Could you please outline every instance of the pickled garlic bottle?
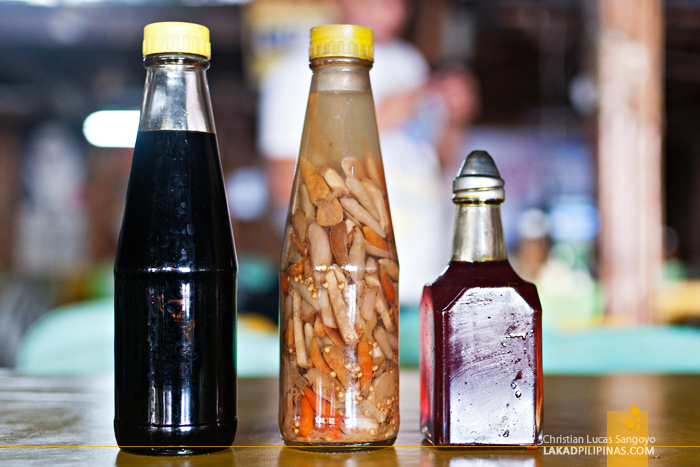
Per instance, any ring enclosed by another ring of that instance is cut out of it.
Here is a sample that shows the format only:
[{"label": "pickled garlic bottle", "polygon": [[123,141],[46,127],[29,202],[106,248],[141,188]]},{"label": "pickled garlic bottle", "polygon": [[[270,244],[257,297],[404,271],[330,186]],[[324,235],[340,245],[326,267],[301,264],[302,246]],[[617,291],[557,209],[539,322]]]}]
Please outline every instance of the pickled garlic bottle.
[{"label": "pickled garlic bottle", "polygon": [[535,286],[523,280],[514,272],[507,259],[499,206],[504,200],[504,183],[491,157],[485,151],[474,151],[467,158],[454,182],[454,202],[457,206],[452,257],[447,269],[434,283],[425,286],[420,308],[421,330],[421,431],[433,445],[482,445],[535,446],[541,442],[542,430],[541,306]]},{"label": "pickled garlic bottle", "polygon": [[118,444],[126,450],[144,454],[178,455],[205,452],[227,448],[233,443],[237,427],[234,347],[236,308],[236,280],[237,266],[206,76],[210,55],[209,31],[205,27],[188,23],[153,23],[144,29],[144,60],[147,76],[115,266],[115,432]]},{"label": "pickled garlic bottle", "polygon": [[398,265],[383,171],[369,72],[373,62],[372,30],[364,27],[349,25],[327,25],[311,29],[310,64],[313,75],[285,233],[285,240],[280,266],[280,322],[281,356],[279,425],[286,445],[319,445],[355,447],[392,445],[399,427],[398,398]]}]

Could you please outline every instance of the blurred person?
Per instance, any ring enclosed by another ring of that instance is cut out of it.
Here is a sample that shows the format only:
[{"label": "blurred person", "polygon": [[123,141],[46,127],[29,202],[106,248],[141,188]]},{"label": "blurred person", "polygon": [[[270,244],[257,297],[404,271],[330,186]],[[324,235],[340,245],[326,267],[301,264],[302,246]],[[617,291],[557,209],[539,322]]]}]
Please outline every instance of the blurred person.
[{"label": "blurred person", "polygon": [[[433,74],[431,78],[429,88],[440,97],[439,101],[444,105],[441,133],[437,138],[439,158],[444,168],[448,168],[451,163],[456,163],[461,167],[463,160],[454,160],[456,153],[460,150],[465,138],[468,125],[475,120],[481,110],[480,89],[477,79],[469,69],[460,65],[451,65]],[[456,173],[450,173],[450,182]],[[451,194],[451,185],[447,190]]]},{"label": "blurred person", "polygon": [[[465,69],[440,72],[431,78],[429,64],[417,48],[400,37],[410,12],[406,0],[336,0],[341,23],[356,24],[371,28],[374,32],[374,64],[370,73],[389,199],[401,270],[399,297],[403,306],[418,307],[424,284],[434,279],[449,260],[452,211],[443,184],[441,170],[455,151],[464,127],[477,113],[479,106],[476,80]],[[268,179],[277,225],[283,228],[291,194],[295,164],[299,149],[311,76],[308,64],[308,38],[303,43],[291,45],[289,53],[268,69],[261,82],[258,145],[266,160]]]},{"label": "blurred person", "polygon": [[548,259],[550,247],[550,238],[548,237],[549,227],[549,220],[544,210],[536,208],[530,208],[521,213],[518,220],[518,231],[519,241],[517,245],[513,265],[517,273],[524,279],[530,282],[535,282],[542,268]]}]

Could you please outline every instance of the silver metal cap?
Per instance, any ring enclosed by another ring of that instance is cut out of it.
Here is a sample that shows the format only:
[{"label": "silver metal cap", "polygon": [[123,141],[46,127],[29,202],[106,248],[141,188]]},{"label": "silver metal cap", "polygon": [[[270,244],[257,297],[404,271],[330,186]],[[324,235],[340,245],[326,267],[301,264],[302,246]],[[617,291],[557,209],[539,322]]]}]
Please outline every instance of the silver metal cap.
[{"label": "silver metal cap", "polygon": [[457,202],[464,201],[492,201],[501,202],[505,199],[504,182],[491,156],[485,151],[472,151],[467,157],[453,183],[453,201]]}]

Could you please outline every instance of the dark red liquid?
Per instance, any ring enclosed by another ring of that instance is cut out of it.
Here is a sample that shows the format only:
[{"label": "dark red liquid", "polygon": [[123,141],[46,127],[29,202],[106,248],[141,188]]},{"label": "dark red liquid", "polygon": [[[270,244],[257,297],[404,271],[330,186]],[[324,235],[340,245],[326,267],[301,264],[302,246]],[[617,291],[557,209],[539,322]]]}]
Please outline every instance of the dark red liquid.
[{"label": "dark red liquid", "polygon": [[434,445],[537,445],[541,440],[542,412],[541,325],[541,307],[535,286],[521,279],[507,261],[493,262],[451,262],[445,272],[433,283],[425,287],[421,304],[421,432]]},{"label": "dark red liquid", "polygon": [[234,346],[236,307],[236,262],[215,134],[179,131],[139,132],[135,149],[115,268],[115,381],[116,385],[115,432],[118,444],[126,450],[149,454],[187,454],[227,448],[233,443],[237,427]]}]

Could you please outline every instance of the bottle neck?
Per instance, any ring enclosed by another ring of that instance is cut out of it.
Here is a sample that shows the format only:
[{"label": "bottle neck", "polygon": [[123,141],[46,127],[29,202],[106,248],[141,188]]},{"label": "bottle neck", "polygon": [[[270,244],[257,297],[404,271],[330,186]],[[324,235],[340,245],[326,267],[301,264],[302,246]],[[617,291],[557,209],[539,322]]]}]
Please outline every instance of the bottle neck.
[{"label": "bottle neck", "polygon": [[313,72],[311,87],[310,92],[325,92],[329,91],[340,92],[371,92],[369,75],[369,71],[372,67],[372,61],[354,58],[329,57],[327,58],[318,58],[310,60],[310,67]]},{"label": "bottle neck", "polygon": [[499,261],[507,260],[500,210],[500,204],[474,203],[458,203],[456,215],[452,256],[451,261],[468,262],[476,262]]},{"label": "bottle neck", "polygon": [[209,63],[204,57],[186,54],[154,54],[146,57],[144,61],[147,72],[139,126],[139,131],[161,131],[165,130],[180,131],[215,132],[214,122],[206,73]]}]

